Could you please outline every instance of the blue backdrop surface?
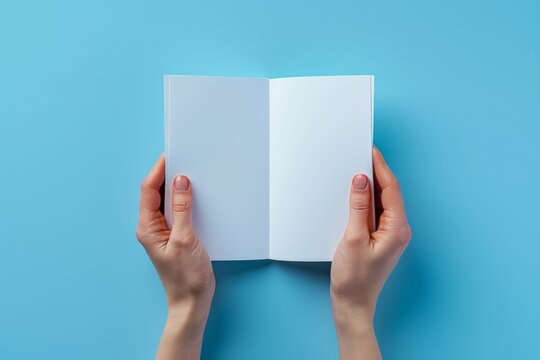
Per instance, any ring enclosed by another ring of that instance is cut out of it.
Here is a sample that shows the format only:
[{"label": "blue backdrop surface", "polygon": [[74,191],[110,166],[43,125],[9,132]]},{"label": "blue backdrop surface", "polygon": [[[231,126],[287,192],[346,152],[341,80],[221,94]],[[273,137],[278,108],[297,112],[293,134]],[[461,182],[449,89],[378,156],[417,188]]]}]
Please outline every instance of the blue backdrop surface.
[{"label": "blue backdrop surface", "polygon": [[[192,74],[278,77],[304,75],[372,74],[376,76],[375,141],[401,180],[414,238],[384,290],[377,311],[376,328],[385,359],[514,359],[539,358],[540,288],[539,176],[540,136],[540,3],[532,1],[277,1],[33,1],[19,0],[0,3],[0,359],[148,359],[153,357],[167,310],[161,284],[135,235],[140,182],[163,148],[163,74]],[[303,264],[272,262],[215,263],[218,287],[204,342],[204,359],[329,359],[338,357],[328,292],[328,264]]]}]

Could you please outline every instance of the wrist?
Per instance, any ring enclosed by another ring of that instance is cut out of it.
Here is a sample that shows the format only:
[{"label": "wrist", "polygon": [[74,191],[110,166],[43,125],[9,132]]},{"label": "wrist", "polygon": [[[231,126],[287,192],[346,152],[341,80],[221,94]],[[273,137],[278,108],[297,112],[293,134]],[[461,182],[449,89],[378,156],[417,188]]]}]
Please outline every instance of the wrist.
[{"label": "wrist", "polygon": [[169,304],[168,315],[156,357],[156,359],[169,359],[175,357],[182,353],[182,359],[199,359],[205,327],[209,311],[206,311],[201,307],[189,302]]},{"label": "wrist", "polygon": [[168,333],[180,335],[188,333],[193,334],[203,333],[210,310],[210,305],[196,300],[186,300],[181,302],[169,303],[168,310],[167,320],[165,329]]},{"label": "wrist", "polygon": [[199,299],[185,299],[185,300],[168,303],[168,313],[167,317],[169,321],[189,325],[199,324],[202,322],[206,322],[210,311],[211,301],[203,301]]},{"label": "wrist", "polygon": [[355,304],[345,300],[332,297],[332,309],[334,321],[338,335],[348,333],[356,333],[373,332],[373,323],[375,310],[375,306],[363,304]]},{"label": "wrist", "polygon": [[373,324],[375,306],[368,305],[350,302],[349,300],[332,296],[332,307],[339,347],[340,359],[381,359]]},{"label": "wrist", "polygon": [[373,333],[374,331],[373,318],[367,314],[359,314],[355,313],[351,314],[348,318],[341,314],[338,315],[334,310],[334,321],[336,328],[337,333],[339,337],[346,336],[350,334],[356,336],[368,333]]}]

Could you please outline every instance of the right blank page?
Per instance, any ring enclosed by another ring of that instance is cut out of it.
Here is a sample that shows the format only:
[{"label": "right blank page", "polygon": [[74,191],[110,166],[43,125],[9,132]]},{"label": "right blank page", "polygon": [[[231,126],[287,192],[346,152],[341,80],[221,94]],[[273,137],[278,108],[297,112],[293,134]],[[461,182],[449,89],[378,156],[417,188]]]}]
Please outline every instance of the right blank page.
[{"label": "right blank page", "polygon": [[329,76],[319,77],[283,78],[270,80],[270,180],[269,184],[270,222],[269,251],[271,259],[295,261],[330,261],[345,228],[348,218],[348,200],[351,181],[354,173],[365,173],[372,184],[373,76]]}]

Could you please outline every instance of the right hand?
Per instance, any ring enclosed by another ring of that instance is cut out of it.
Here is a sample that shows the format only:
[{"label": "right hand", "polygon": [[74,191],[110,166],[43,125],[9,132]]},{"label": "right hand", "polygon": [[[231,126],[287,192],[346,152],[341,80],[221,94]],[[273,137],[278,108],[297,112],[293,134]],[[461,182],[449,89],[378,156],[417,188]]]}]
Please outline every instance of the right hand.
[{"label": "right hand", "polygon": [[[375,203],[380,205],[377,229],[371,229],[372,219],[371,194],[369,182],[366,176],[362,174],[355,175],[351,184],[349,221],[341,241],[336,250],[332,264],[331,275],[331,293],[334,318],[340,342],[340,351],[344,358],[378,358],[378,350],[373,330],[373,318],[378,297],[388,277],[411,239],[411,230],[407,220],[399,183],[386,163],[381,153],[375,148],[373,152],[373,163],[377,188],[375,192]],[[357,352],[353,348],[361,343],[359,337],[364,336],[367,341],[363,350],[368,352]],[[342,354],[356,354],[349,357]]]}]

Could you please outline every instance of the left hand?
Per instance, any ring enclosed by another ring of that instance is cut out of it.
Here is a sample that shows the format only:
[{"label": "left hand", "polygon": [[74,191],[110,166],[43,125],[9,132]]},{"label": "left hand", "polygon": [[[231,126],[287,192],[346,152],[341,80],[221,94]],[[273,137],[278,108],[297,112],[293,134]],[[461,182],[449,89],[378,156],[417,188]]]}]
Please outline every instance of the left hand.
[{"label": "left hand", "polygon": [[[137,228],[137,238],[144,247],[158,272],[166,292],[168,305],[168,320],[158,352],[157,358],[167,359],[175,353],[183,358],[197,358],[200,351],[200,344],[210,309],[215,287],[215,280],[210,259],[203,245],[199,242],[192,226],[192,209],[193,205],[192,184],[186,176],[177,176],[174,181],[172,199],[173,224],[170,230],[163,215],[160,210],[161,198],[159,191],[165,179],[165,163],[163,155],[158,161],[142,183],[141,192],[139,220]],[[172,349],[181,345],[183,339],[185,342],[181,349]]]}]

